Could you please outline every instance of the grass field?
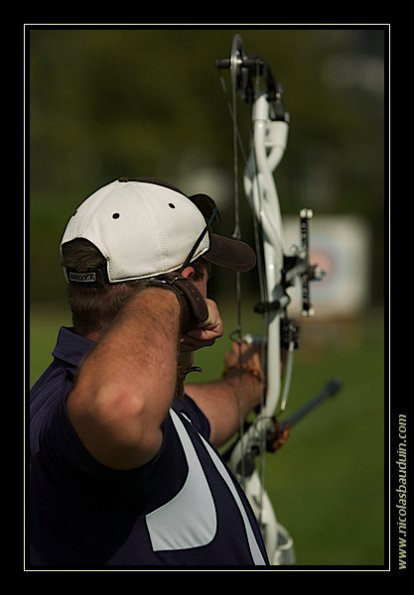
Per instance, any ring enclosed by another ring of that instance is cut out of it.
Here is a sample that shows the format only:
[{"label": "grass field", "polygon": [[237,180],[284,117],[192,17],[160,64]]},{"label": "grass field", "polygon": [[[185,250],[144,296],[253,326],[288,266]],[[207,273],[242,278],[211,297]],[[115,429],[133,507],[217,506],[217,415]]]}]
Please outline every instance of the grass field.
[{"label": "grass field", "polygon": [[[387,404],[384,400],[384,344],[381,312],[373,312],[360,320],[346,323],[314,321],[302,326],[302,345],[296,356],[292,388],[287,407],[287,416],[317,392],[328,378],[340,376],[345,385],[338,395],[313,412],[294,429],[286,445],[274,455],[268,455],[266,462],[266,479],[268,492],[275,505],[276,514],[294,538],[298,564],[307,566],[384,565],[385,499],[384,470],[384,456],[387,451],[387,430],[384,424],[384,412]],[[30,323],[30,385],[34,382],[50,361],[58,327],[63,324],[70,325],[70,317],[67,311],[48,307],[32,306]],[[211,379],[220,375],[222,355],[230,344],[224,337],[213,348],[200,351],[196,361],[205,371],[199,378],[191,377],[191,381]],[[221,307],[230,330],[234,322],[233,310]],[[253,332],[258,330],[248,328],[250,321],[248,316],[244,326]]]}]

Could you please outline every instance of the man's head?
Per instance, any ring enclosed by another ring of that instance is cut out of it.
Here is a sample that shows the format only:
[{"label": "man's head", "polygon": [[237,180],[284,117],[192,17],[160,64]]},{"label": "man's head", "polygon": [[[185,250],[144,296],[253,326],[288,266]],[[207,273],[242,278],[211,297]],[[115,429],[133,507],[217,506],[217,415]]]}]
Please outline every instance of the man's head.
[{"label": "man's head", "polygon": [[[143,285],[148,278],[174,271],[181,272],[183,268],[203,260],[227,268],[240,271],[250,270],[256,264],[253,250],[245,243],[215,234],[211,231],[211,224],[217,210],[213,200],[204,194],[187,196],[177,189],[163,182],[147,179],[133,179],[121,178],[99,189],[81,204],[68,223],[61,242],[62,263],[69,283],[69,300],[74,316],[74,325],[84,332],[85,326],[96,328],[99,321],[104,324],[110,320],[134,290]],[[82,305],[81,324],[77,313]]]}]

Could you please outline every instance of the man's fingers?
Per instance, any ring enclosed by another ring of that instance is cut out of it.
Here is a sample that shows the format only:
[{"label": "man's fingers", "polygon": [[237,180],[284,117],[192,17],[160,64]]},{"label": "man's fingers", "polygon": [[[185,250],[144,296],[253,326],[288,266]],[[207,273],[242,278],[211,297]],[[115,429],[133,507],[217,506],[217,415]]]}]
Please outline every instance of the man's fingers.
[{"label": "man's fingers", "polygon": [[225,360],[229,365],[233,365],[237,363],[241,363],[244,364],[250,361],[254,361],[256,363],[260,363],[261,350],[260,346],[253,344],[248,344],[243,341],[239,343],[235,341],[232,346],[232,350],[225,354]]},{"label": "man's fingers", "polygon": [[245,367],[258,373],[264,381],[264,375],[263,366],[261,360],[262,351],[261,346],[254,344],[249,344],[244,341],[239,342],[235,341],[232,345],[232,349],[225,354],[224,361],[225,370],[229,370],[233,368],[243,368]]},{"label": "man's fingers", "polygon": [[215,341],[223,335],[223,324],[217,304],[213,300],[205,299],[209,314],[207,319],[199,324],[198,327],[191,329],[182,335],[180,341],[180,351],[193,351],[200,348],[213,345]]},{"label": "man's fingers", "polygon": [[203,329],[195,329],[190,331],[181,337],[181,345],[196,349],[214,344],[215,340],[221,336],[221,334],[218,334],[214,331]]}]

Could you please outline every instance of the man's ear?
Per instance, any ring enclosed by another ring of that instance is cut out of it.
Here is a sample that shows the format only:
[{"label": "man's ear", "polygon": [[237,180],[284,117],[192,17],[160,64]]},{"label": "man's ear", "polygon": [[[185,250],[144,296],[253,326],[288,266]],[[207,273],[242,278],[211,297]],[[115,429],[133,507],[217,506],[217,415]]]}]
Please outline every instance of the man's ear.
[{"label": "man's ear", "polygon": [[184,268],[186,269],[183,269],[180,274],[184,277],[189,278],[191,279],[195,273],[195,268],[191,265],[188,266]]}]

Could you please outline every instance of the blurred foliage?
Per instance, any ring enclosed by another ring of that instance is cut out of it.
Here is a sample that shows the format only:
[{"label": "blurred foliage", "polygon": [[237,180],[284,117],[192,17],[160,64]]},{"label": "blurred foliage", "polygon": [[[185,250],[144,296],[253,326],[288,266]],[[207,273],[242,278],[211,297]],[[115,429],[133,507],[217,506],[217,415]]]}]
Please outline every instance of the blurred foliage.
[{"label": "blurred foliage", "polygon": [[[30,249],[31,299],[40,301],[60,299],[64,292],[64,279],[59,267],[59,240],[69,217],[80,202],[99,187],[121,176],[157,176],[178,184],[185,192],[204,191],[201,187],[193,188],[189,173],[197,180],[197,174],[209,169],[221,174],[232,188],[233,165],[232,126],[226,105],[230,95],[224,97],[214,60],[229,56],[234,33],[242,36],[246,53],[259,53],[265,57],[284,89],[284,105],[291,115],[290,135],[286,155],[276,174],[283,212],[297,212],[304,204],[319,213],[351,213],[360,215],[370,223],[374,248],[372,266],[373,302],[381,303],[383,295],[384,140],[383,69],[386,31],[374,28],[312,29],[200,29],[66,28],[27,28],[30,105]],[[247,140],[248,107],[239,103],[238,118],[242,136]],[[229,232],[231,225],[231,208],[224,208],[221,232]],[[242,215],[245,237],[251,235],[249,214],[246,206]]]}]

